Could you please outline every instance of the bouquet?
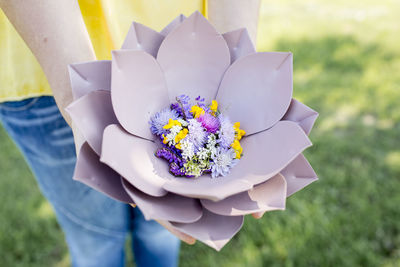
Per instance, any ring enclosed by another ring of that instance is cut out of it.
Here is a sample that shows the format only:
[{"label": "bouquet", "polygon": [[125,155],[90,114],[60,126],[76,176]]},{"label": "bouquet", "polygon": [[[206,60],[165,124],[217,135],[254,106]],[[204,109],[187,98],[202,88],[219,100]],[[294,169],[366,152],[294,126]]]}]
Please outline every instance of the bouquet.
[{"label": "bouquet", "polygon": [[260,212],[284,209],[286,198],[317,179],[316,174],[301,152],[311,145],[308,135],[318,115],[315,111],[292,98],[292,54],[285,52],[256,52],[246,30],[241,29],[220,35],[198,11],[187,18],[181,15],[159,32],[134,22],[128,33],[121,50],[112,51],[112,61],[96,61],[72,64],[69,68],[74,100],[67,109],[75,125],[86,140],[79,151],[74,178],[117,200],[137,205],[147,219],[168,221],[175,228],[219,250],[240,230],[245,215]]}]

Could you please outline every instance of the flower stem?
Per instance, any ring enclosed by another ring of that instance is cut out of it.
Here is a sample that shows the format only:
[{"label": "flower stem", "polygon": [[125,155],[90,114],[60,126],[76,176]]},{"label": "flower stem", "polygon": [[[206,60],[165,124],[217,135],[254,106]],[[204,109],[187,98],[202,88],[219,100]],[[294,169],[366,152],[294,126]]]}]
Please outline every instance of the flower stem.
[{"label": "flower stem", "polygon": [[185,121],[187,121],[187,119],[184,107],[181,101],[177,96],[176,99],[177,102],[180,106],[181,107],[183,116]]}]

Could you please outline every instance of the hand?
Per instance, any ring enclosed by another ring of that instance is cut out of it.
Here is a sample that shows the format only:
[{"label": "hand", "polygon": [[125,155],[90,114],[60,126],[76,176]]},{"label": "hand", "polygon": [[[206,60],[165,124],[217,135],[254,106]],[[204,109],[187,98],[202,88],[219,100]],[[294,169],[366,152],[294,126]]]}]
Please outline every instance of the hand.
[{"label": "hand", "polygon": [[156,220],[156,221],[170,232],[177,237],[182,241],[190,245],[191,245],[195,244],[196,240],[196,239],[180,231],[175,228],[167,221],[160,220]]},{"label": "hand", "polygon": [[79,153],[81,147],[85,141],[84,137],[82,135],[79,131],[75,126],[74,123],[71,123],[71,128],[73,133],[75,146],[76,152],[77,157]]},{"label": "hand", "polygon": [[266,213],[264,212],[255,212],[257,213],[253,213],[252,215],[255,219],[259,219],[263,217],[262,216]]}]

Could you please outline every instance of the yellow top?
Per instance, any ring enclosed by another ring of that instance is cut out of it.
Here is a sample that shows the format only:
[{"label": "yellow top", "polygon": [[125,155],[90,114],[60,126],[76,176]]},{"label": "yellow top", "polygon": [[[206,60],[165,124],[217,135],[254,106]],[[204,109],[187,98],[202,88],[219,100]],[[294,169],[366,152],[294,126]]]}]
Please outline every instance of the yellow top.
[{"label": "yellow top", "polygon": [[[136,21],[159,31],[171,21],[180,14],[189,15],[197,9],[205,15],[206,9],[206,0],[97,0],[78,0],[85,23],[95,51],[97,59],[111,59],[111,50],[120,48],[124,38],[132,22]],[[0,9],[0,102],[19,100],[30,97],[45,95],[51,95],[51,91],[45,76],[40,66],[29,49],[7,19],[3,12]]]}]

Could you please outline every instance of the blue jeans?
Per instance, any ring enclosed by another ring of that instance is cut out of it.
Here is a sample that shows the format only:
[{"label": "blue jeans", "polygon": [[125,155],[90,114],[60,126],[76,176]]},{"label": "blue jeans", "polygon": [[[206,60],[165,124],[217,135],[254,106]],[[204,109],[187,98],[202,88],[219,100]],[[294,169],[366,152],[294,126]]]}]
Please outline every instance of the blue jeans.
[{"label": "blue jeans", "polygon": [[21,101],[0,103],[0,120],[8,133],[22,152],[36,178],[41,191],[53,206],[59,223],[63,229],[69,249],[73,266],[124,266],[124,250],[127,233],[131,232],[134,256],[138,266],[177,266],[180,243],[179,240],[154,221],[146,221],[138,208],[134,209],[128,205],[116,201],[72,179],[73,172],[76,159],[74,142],[71,130],[62,117],[52,97],[46,97],[31,98]]}]

